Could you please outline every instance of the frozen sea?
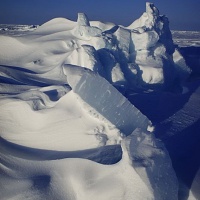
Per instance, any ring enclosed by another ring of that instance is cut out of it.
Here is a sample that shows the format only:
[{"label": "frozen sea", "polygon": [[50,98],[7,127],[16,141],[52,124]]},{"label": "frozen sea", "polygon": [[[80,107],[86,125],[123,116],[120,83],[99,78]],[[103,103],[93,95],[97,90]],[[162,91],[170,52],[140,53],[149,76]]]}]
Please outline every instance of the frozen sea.
[{"label": "frozen sea", "polygon": [[[31,169],[32,177],[31,181],[22,176],[20,184],[15,189],[17,194],[16,199],[32,196],[39,200],[44,194],[46,198],[52,199],[51,195],[59,199],[63,199],[66,197],[64,192],[59,188],[56,189],[60,196],[55,196],[53,188],[60,187],[64,184],[69,185],[66,193],[72,193],[75,187],[79,192],[78,199],[86,199],[85,193],[80,192],[88,190],[91,195],[89,199],[95,198],[104,191],[111,196],[112,191],[119,191],[118,195],[122,195],[121,186],[117,184],[118,179],[112,178],[113,173],[119,173],[121,177],[125,175],[119,170],[124,166],[116,166],[117,170],[108,169],[104,170],[100,165],[93,168],[93,164],[87,162],[75,160],[71,163],[65,161],[57,163],[53,163],[53,159],[62,159],[68,157],[77,158],[86,158],[98,163],[108,165],[118,163],[121,159],[122,155],[122,151],[119,145],[121,138],[120,133],[108,123],[103,121],[97,122],[92,118],[89,117],[87,112],[95,112],[91,110],[86,112],[79,107],[82,107],[78,103],[73,112],[72,104],[77,101],[77,97],[70,93],[66,98],[61,100],[52,113],[50,108],[45,119],[45,112],[36,112],[38,120],[37,122],[26,121],[28,129],[31,133],[36,133],[39,129],[43,129],[42,122],[49,124],[54,123],[56,128],[64,134],[63,130],[67,130],[77,134],[75,138],[70,138],[68,143],[69,149],[63,148],[64,138],[62,134],[57,138],[57,144],[52,144],[53,149],[49,151],[45,139],[38,135],[41,139],[41,143],[30,143],[28,148],[23,146],[26,142],[29,136],[20,136],[20,139],[15,138],[11,141],[16,141],[16,145],[0,138],[1,150],[1,158],[7,161],[3,156],[11,152],[16,151],[14,156],[18,158],[11,164],[16,165],[17,176],[16,182],[20,179],[20,170],[18,168],[24,164],[23,170]],[[149,119],[150,119],[154,127],[155,136],[164,143],[172,162],[172,164],[179,182],[179,200],[190,199],[188,200],[200,199],[200,112],[200,32],[194,31],[172,31],[173,40],[179,50],[184,57],[188,66],[193,70],[188,80],[183,85],[183,90],[178,92],[176,90],[172,91],[133,93],[126,94],[126,98]],[[37,29],[38,25],[0,25],[0,35],[17,36],[22,36],[32,31]],[[46,91],[51,98],[57,100],[58,96],[69,92],[69,88],[60,88],[56,90],[52,87],[50,94]],[[72,118],[78,120],[78,128],[75,120],[71,119],[62,128],[58,118],[66,115],[61,108],[64,108],[67,113],[72,113]],[[24,109],[24,115],[31,116],[31,110],[25,105],[16,104],[12,104],[12,109],[17,111],[18,107]],[[3,194],[9,196],[5,191],[17,183],[7,179],[6,183],[0,177],[0,185],[6,184]],[[7,119],[11,118],[18,119],[18,114],[12,115],[7,107],[2,107]],[[87,132],[87,143],[81,143],[80,129]],[[36,165],[37,170],[34,167],[34,160],[45,160],[44,168],[42,162]],[[69,181],[61,182],[61,175],[68,177],[72,177]],[[48,161],[51,162],[51,174],[45,174],[48,169]],[[105,183],[113,185],[110,191],[106,191]],[[50,134],[49,138],[51,142],[53,137],[53,130],[47,129]],[[108,145],[103,150],[95,149],[104,145],[108,140]],[[142,187],[144,184],[137,179],[137,173],[134,177],[130,177],[138,180],[138,185]],[[44,174],[35,176],[34,170],[41,172],[40,167]],[[65,174],[62,165],[67,167],[68,173]],[[25,163],[21,158],[31,160],[29,163]],[[24,121],[19,121],[19,130],[24,129],[20,124]],[[58,176],[55,169],[59,169],[61,173]],[[6,172],[7,168],[2,168],[2,174]],[[0,78],[0,85],[6,81]],[[102,191],[98,191],[98,184],[100,184]],[[6,126],[2,126],[1,131],[3,133]],[[85,189],[80,183],[89,186]],[[66,102],[72,102],[66,106],[63,106]],[[87,171],[81,171],[81,165]],[[59,182],[57,186],[53,185],[55,181]],[[13,125],[9,120],[7,126]],[[41,97],[43,101],[48,103],[45,98]],[[11,173],[15,178],[15,170]],[[20,84],[12,82],[13,86]],[[24,174],[30,176],[28,171]],[[121,181],[127,183],[122,177]],[[33,195],[31,188],[35,189]],[[51,183],[51,178],[56,180]],[[71,123],[72,129],[68,128]],[[62,148],[58,148],[61,143]],[[45,147],[41,152],[41,147]],[[23,191],[19,195],[18,191]],[[87,151],[88,146],[91,150]],[[96,167],[100,170],[95,171]],[[78,139],[79,145],[76,145]],[[104,178],[108,175],[110,178]],[[17,90],[16,86],[13,90]],[[104,133],[108,132],[108,136]],[[5,116],[1,115],[2,119]],[[75,172],[73,169],[75,165]],[[132,170],[128,168],[127,171]]]}]

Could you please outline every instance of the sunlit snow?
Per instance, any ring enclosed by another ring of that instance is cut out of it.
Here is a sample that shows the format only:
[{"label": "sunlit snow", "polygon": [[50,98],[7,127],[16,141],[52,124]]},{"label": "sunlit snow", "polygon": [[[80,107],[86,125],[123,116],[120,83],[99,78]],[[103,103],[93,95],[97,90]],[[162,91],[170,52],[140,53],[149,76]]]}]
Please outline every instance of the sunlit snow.
[{"label": "sunlit snow", "polygon": [[[0,174],[0,199],[5,200],[11,199],[16,200],[28,199],[39,200],[45,199],[86,200],[174,200],[178,199],[179,183],[168,152],[163,142],[155,137],[154,132],[160,129],[162,135],[162,124],[155,127],[155,121],[150,112],[145,111],[147,104],[143,107],[137,102],[137,94],[147,95],[162,92],[178,92],[178,94],[188,94],[189,88],[183,84],[193,71],[187,64],[178,47],[174,44],[168,24],[168,18],[159,14],[159,10],[151,3],[146,3],[146,10],[140,18],[127,27],[96,21],[90,21],[84,13],[79,13],[77,22],[61,18],[53,19],[40,26],[24,26],[0,25]],[[177,111],[176,115],[182,116],[182,111]],[[170,116],[173,121],[177,116]],[[194,198],[192,192],[189,197]],[[178,38],[174,41],[179,44]],[[186,106],[190,107],[190,102]]]}]

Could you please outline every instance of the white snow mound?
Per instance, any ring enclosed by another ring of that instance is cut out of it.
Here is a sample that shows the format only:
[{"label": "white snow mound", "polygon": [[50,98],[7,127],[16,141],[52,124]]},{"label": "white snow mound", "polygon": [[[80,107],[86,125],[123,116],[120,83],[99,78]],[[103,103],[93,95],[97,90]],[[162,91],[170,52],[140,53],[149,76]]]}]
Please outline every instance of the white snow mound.
[{"label": "white snow mound", "polygon": [[145,13],[128,27],[119,26],[114,24],[95,21],[90,21],[84,13],[79,13],[77,22],[62,18],[56,18],[32,30],[24,33],[0,34],[0,172],[0,195],[2,200],[40,199],[79,200],[108,200],[112,199],[119,200],[177,200],[178,186],[168,153],[161,142],[156,139],[153,134],[147,130],[153,130],[149,120],[140,110],[130,103],[126,97],[131,92],[151,90],[163,90],[168,89],[173,85],[175,80],[180,84],[188,77],[190,71],[183,58],[173,44],[167,18],[159,15],[158,9],[151,3],[147,3]]}]

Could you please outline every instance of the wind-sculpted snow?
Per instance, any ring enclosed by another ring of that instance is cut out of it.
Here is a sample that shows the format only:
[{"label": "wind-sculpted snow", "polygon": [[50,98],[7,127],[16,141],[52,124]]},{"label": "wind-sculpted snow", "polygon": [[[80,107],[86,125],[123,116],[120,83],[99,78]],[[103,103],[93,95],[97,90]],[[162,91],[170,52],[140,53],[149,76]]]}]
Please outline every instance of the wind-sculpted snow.
[{"label": "wind-sculpted snow", "polygon": [[147,3],[145,13],[129,27],[89,20],[85,14],[79,12],[77,22],[61,18],[54,19],[28,31],[16,31],[2,30],[0,37],[0,171],[0,198],[4,200],[11,199],[21,200],[25,199],[94,200],[92,199],[107,200],[113,199],[118,200],[176,200],[178,195],[178,183],[167,151],[161,142],[155,138],[152,132],[154,128],[147,117],[125,97],[133,92],[143,92],[151,90],[170,90],[174,83],[181,85],[191,72],[180,53],[173,44],[167,18],[159,15],[158,9],[151,3]]},{"label": "wind-sculpted snow", "polygon": [[130,164],[128,159],[124,158],[118,163],[114,165],[103,165],[84,159],[71,158],[56,160],[28,160],[8,154],[6,148],[1,149],[1,172],[4,174],[0,178],[1,187],[1,199],[18,199],[16,200],[24,199],[59,199],[63,200],[66,199],[70,200],[81,199],[86,199],[90,200],[95,199],[121,199],[132,200],[133,197],[139,200],[146,199],[154,199],[151,191],[141,179]]},{"label": "wind-sculpted snow", "polygon": [[[1,154],[2,163],[1,170],[3,174],[0,178],[0,183],[2,183],[2,195],[3,199],[22,199],[26,198],[35,199],[67,199],[71,200],[78,199],[122,199],[131,200],[135,198],[139,200],[146,199],[177,199],[177,189],[176,180],[174,174],[171,174],[171,167],[162,145],[155,146],[154,141],[157,145],[157,141],[153,138],[147,143],[146,143],[150,138],[144,132],[141,136],[141,140],[135,140],[134,135],[124,140],[122,145],[123,155],[121,161],[113,165],[103,165],[84,159],[71,158],[55,160],[46,160],[35,158],[35,160],[27,159],[23,158],[23,155],[14,156],[9,150],[8,146],[1,145]],[[139,157],[131,155],[131,146],[132,141],[136,146],[142,144],[145,149],[140,152],[136,150],[136,154],[139,154],[143,152],[142,161],[136,160],[136,163],[141,162],[141,173],[137,173],[131,164],[135,162],[133,158],[140,159]],[[149,175],[151,180],[155,178],[157,187],[147,184],[148,180]],[[161,165],[157,165],[157,159],[164,161]],[[166,176],[158,169],[162,168],[165,170]],[[146,175],[144,170],[145,168],[149,168]],[[14,186],[9,188],[7,184]]]}]

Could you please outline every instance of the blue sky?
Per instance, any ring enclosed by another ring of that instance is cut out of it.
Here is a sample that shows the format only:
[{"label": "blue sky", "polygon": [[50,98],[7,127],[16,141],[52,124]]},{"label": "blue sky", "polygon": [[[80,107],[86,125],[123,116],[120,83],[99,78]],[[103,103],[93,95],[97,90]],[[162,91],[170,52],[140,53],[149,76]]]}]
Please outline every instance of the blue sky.
[{"label": "blue sky", "polygon": [[[147,1],[141,0],[0,0],[0,24],[41,24],[53,18],[58,17],[64,17],[72,20],[76,20],[78,12],[83,12],[87,14],[90,20],[96,20],[113,22],[117,24],[128,25],[140,16],[145,10],[145,2]],[[152,0],[151,2],[155,4],[159,9],[161,14],[164,14],[168,16],[170,23],[170,28],[178,30],[200,30],[200,0]]]}]

